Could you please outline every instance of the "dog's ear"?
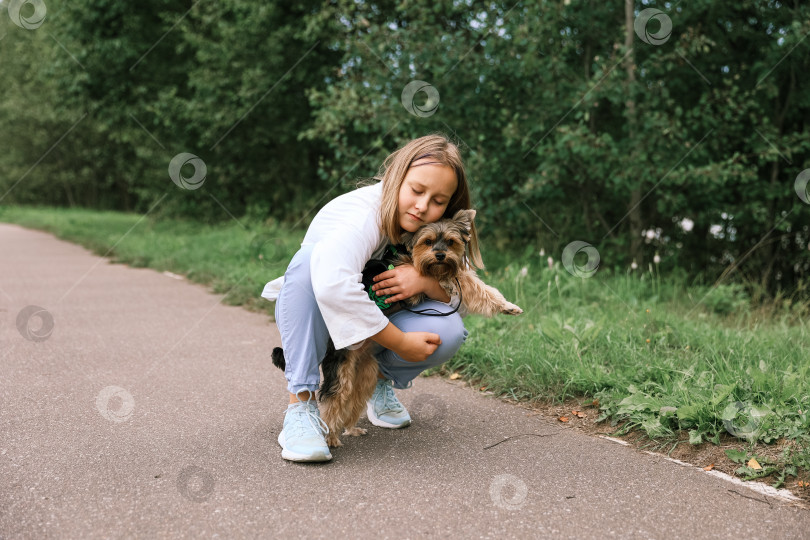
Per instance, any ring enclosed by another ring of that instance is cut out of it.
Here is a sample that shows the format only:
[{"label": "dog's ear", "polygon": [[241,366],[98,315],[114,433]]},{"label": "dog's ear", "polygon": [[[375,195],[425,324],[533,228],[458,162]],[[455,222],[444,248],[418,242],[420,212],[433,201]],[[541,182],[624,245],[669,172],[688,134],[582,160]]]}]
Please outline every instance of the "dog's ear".
[{"label": "dog's ear", "polygon": [[459,227],[461,227],[465,234],[465,242],[469,240],[469,237],[473,220],[476,214],[476,210],[472,209],[465,210],[460,210],[455,213],[453,220]]},{"label": "dog's ear", "polygon": [[469,228],[476,214],[476,210],[472,209],[463,209],[456,212],[452,219],[455,221],[467,222],[466,223],[467,228]]}]

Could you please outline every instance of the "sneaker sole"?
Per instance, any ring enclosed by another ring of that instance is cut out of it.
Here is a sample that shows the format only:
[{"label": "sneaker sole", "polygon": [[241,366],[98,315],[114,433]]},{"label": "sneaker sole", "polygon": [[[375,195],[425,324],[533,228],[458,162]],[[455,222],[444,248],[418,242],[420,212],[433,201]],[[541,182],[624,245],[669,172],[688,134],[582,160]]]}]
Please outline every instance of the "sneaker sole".
[{"label": "sneaker sole", "polygon": [[327,447],[325,454],[324,452],[317,452],[309,455],[292,452],[286,448],[284,435],[282,430],[278,437],[278,442],[282,449],[282,458],[287,460],[299,462],[318,462],[329,461],[333,458]]},{"label": "sneaker sole", "polygon": [[372,424],[376,426],[381,427],[392,429],[397,429],[406,427],[411,424],[411,420],[408,420],[403,423],[398,425],[389,423],[382,420],[377,417],[374,412],[373,407],[371,403],[367,403],[367,416],[369,420]]}]

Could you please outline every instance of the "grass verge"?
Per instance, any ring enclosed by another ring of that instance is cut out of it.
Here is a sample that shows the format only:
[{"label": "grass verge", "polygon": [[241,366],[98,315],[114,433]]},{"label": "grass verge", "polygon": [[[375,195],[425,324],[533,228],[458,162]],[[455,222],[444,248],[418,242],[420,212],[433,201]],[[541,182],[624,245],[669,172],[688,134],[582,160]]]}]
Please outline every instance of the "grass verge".
[{"label": "grass verge", "polygon": [[[591,418],[617,435],[635,433],[659,449],[674,445],[693,449],[695,456],[708,446],[722,448],[736,475],[746,479],[765,479],[776,487],[785,486],[810,501],[810,361],[806,305],[789,301],[753,308],[741,288],[733,285],[712,288],[695,284],[674,272],[662,278],[656,268],[628,273],[601,270],[588,279],[579,278],[535,252],[487,257],[488,268],[482,277],[525,310],[524,316],[487,319],[475,315],[464,319],[470,335],[459,354],[435,372],[458,373],[472,384],[495,394],[549,409],[579,403],[578,410],[591,405]],[[265,283],[283,273],[304,235],[304,230],[291,231],[272,223],[229,223],[214,225],[172,220],[153,221],[140,215],[70,209],[0,207],[0,220],[47,231],[121,263],[177,273],[225,295],[224,302],[273,315],[273,304],[258,297]]]}]

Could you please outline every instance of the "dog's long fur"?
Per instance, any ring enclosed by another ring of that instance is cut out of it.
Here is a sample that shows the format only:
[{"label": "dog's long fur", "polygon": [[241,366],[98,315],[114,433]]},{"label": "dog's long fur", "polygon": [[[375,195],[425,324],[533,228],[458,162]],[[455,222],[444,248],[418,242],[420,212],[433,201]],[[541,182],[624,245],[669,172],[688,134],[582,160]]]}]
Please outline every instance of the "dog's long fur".
[{"label": "dog's long fur", "polygon": [[[481,314],[490,317],[499,313],[518,315],[522,313],[522,308],[507,301],[497,289],[483,283],[467,264],[466,247],[470,237],[470,229],[476,210],[460,210],[450,219],[444,219],[421,227],[414,233],[403,233],[403,241],[412,255],[401,253],[395,265],[412,264],[421,275],[436,278],[444,290],[452,296],[460,287],[463,305],[469,313]],[[319,399],[323,405],[322,417],[329,429],[326,439],[329,447],[342,446],[338,435],[343,428],[348,435],[366,434],[366,430],[355,426],[372,394],[376,385],[378,370],[377,361],[370,352],[374,342],[367,340],[354,350],[347,349],[335,350],[330,338],[322,366],[324,379],[319,392]],[[282,349],[277,347],[272,352],[273,364],[281,369],[286,367]],[[427,299],[423,293],[401,301],[403,305],[414,306]]]}]

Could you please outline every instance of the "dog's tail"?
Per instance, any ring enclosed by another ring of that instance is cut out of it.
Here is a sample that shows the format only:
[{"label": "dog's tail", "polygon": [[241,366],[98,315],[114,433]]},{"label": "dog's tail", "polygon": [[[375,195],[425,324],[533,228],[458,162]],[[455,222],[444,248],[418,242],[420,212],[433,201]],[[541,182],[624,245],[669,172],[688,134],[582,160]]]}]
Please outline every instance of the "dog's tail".
[{"label": "dog's tail", "polygon": [[286,365],[284,356],[283,349],[279,347],[275,347],[272,352],[272,361],[273,365],[282,370],[285,370],[285,365]]}]

